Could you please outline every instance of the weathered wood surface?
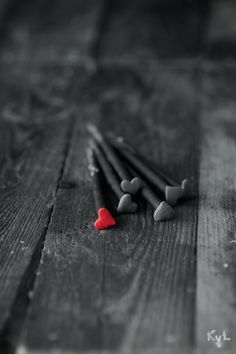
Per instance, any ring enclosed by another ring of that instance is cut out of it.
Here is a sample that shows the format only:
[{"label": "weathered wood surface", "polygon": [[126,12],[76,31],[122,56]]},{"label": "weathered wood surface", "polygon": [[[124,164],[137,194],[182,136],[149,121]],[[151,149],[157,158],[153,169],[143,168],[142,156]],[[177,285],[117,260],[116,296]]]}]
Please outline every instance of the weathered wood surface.
[{"label": "weathered wood surface", "polygon": [[[42,245],[51,215],[56,192],[61,175],[71,126],[71,108],[68,104],[64,104],[64,111],[53,108],[49,109],[47,104],[39,100],[36,107],[35,98],[27,93],[35,91],[30,87],[26,88],[28,83],[23,76],[10,77],[2,72],[2,88],[5,94],[1,98],[1,110],[0,131],[1,153],[0,157],[1,165],[0,183],[1,189],[1,195],[0,210],[1,214],[0,223],[1,245],[0,270],[0,327],[1,339],[0,352],[4,350],[7,338],[12,329],[12,322],[20,321],[19,326],[24,318],[24,311],[28,301],[29,292],[37,271]],[[7,73],[13,68],[6,66],[3,71]],[[60,79],[63,79],[63,69],[60,73]]]},{"label": "weathered wood surface", "polygon": [[[27,339],[23,339],[20,348],[24,348],[27,353],[38,349],[45,350],[56,348],[57,352],[70,351],[77,352],[80,348],[97,349],[102,347],[103,338],[102,333],[103,329],[100,324],[102,303],[102,295],[103,289],[102,285],[104,254],[104,242],[103,235],[95,232],[91,222],[95,216],[95,211],[92,192],[92,187],[88,177],[87,162],[85,150],[87,143],[87,135],[85,134],[84,115],[79,109],[76,113],[77,118],[73,127],[73,134],[71,140],[65,169],[57,195],[55,206],[44,247],[33,298],[35,299],[29,312],[29,318],[25,330]],[[35,312],[40,316],[34,321]]]},{"label": "weathered wood surface", "polygon": [[[38,248],[40,249],[43,238],[44,231],[47,225],[62,164],[68,130],[68,120],[63,120],[58,122],[48,123],[38,126],[28,125],[23,122],[12,122],[1,120],[1,162],[1,224],[0,228],[1,240],[0,277],[1,301],[0,310],[1,314],[0,321],[0,331],[4,326],[5,322],[9,317],[12,310],[12,306],[20,285],[33,257],[37,257]],[[29,272],[33,275],[36,270],[32,267]]]},{"label": "weathered wood surface", "polygon": [[[105,257],[106,290],[106,310],[111,318],[107,325],[107,337],[111,342],[116,340],[116,332],[113,336],[109,333],[110,323],[121,323],[125,330],[121,348],[123,353],[153,353],[174,352],[191,352],[193,340],[195,265],[196,200],[180,207],[177,212],[178,216],[175,220],[167,224],[154,225],[152,217],[152,210],[148,208],[141,209],[143,214],[136,224],[129,224],[125,232],[125,237],[120,240],[120,234],[106,239]],[[155,64],[145,72],[137,73],[143,80],[143,87],[139,95],[134,96],[131,92],[130,102],[125,94],[118,105],[115,101],[107,110],[109,118],[108,126],[115,126],[115,121],[119,121],[116,130],[122,133],[135,143],[143,154],[160,163],[179,179],[185,174],[189,176],[195,175],[197,184],[197,168],[198,164],[197,145],[197,134],[193,137],[193,131],[198,132],[198,124],[196,91],[197,87],[194,66],[186,71],[183,67],[159,66]],[[179,154],[177,158],[175,149],[170,146],[179,146]],[[125,118],[123,124],[119,119],[120,115]],[[177,165],[181,166],[176,174]],[[120,106],[124,107],[120,114]],[[136,233],[131,232],[136,228]],[[125,122],[129,119],[129,125]],[[176,120],[178,124],[172,124]]]},{"label": "weathered wood surface", "polygon": [[[195,67],[188,70],[163,66],[152,68],[148,72],[118,67],[100,67],[90,78],[78,95],[84,94],[84,98],[77,108],[74,133],[63,179],[66,185],[77,179],[77,187],[59,190],[46,239],[29,316],[20,346],[27,352],[52,348],[62,352],[66,349],[72,352],[94,350],[115,350],[124,353],[139,352],[162,353],[164,349],[189,350],[193,345],[193,329],[195,304],[196,207],[196,200],[178,207],[178,218],[170,223],[154,226],[151,208],[142,208],[138,215],[118,217],[119,228],[101,233],[95,232],[90,221],[95,217],[91,186],[89,182],[85,154],[88,139],[84,132],[85,122],[90,121],[96,122],[103,129],[115,131],[135,140],[143,153],[151,155],[174,173],[178,165],[179,176],[197,176],[198,166],[198,136],[194,133],[198,132],[198,107]],[[179,152],[176,156],[174,145],[179,145]],[[178,125],[171,127],[174,120],[178,120]]]},{"label": "weathered wood surface", "polygon": [[198,220],[197,277],[197,302],[196,306],[197,322],[197,342],[202,344],[198,346],[203,348],[203,353],[215,353],[217,349],[216,344],[207,341],[207,331],[216,330],[216,334],[221,335],[224,329],[231,341],[227,342],[221,342],[223,353],[235,353],[236,313],[235,307],[236,291],[235,281],[236,267],[236,225],[235,221],[236,199],[236,122],[235,118],[236,108],[235,100],[236,96],[236,70],[231,66],[223,66],[210,67],[208,71],[203,67],[202,78],[202,110],[201,115],[202,135],[199,192],[200,198]]},{"label": "weathered wood surface", "polygon": [[[30,296],[41,255],[42,246],[53,208],[55,197],[63,170],[72,121],[71,113],[73,106],[71,99],[71,87],[73,68],[56,66],[57,58],[41,73],[38,62],[50,59],[41,57],[34,60],[33,56],[38,38],[35,33],[40,33],[39,10],[46,11],[46,3],[41,1],[30,8],[26,7],[26,1],[22,10],[24,16],[15,17],[15,11],[13,6],[10,22],[7,18],[2,27],[7,34],[5,42],[2,46],[1,80],[2,84],[1,105],[1,207],[0,231],[1,229],[0,284],[1,293],[0,302],[0,353],[12,352],[16,345],[17,339],[25,317]],[[85,47],[85,42],[91,41],[90,36],[84,36],[83,43],[77,41],[77,49],[84,53],[90,48],[89,44]],[[58,8],[59,15],[54,13],[51,7],[51,12],[58,19],[60,14],[63,18],[63,9]],[[83,82],[83,76],[86,70],[82,69],[79,82]],[[58,47],[56,42],[54,48],[56,52]],[[88,31],[91,26],[86,22]],[[39,31],[30,32],[35,28]]]},{"label": "weathered wood surface", "polygon": [[[218,36],[223,43],[229,43],[227,57],[234,45],[233,20],[228,25],[228,32],[221,35],[221,27],[217,28],[221,7],[227,7],[230,2],[204,2],[167,0],[149,1],[65,1],[16,1],[2,24],[1,47],[0,188],[0,350],[1,354],[21,353],[105,353],[196,354],[215,353],[215,343],[207,343],[207,330],[216,329],[219,335],[224,329],[231,338],[219,351],[224,354],[235,353],[235,206],[235,92],[235,66],[226,66],[194,59],[197,55],[213,53],[212,44],[219,49]],[[151,208],[142,203],[139,215],[119,216],[117,229],[99,233],[94,230],[91,223],[95,216],[91,185],[88,176],[85,150],[88,138],[85,127],[87,122],[94,122],[103,130],[112,130],[130,139],[142,152],[155,160],[177,178],[187,175],[194,178],[196,191],[199,183],[199,198],[178,205],[176,220],[158,225],[153,224]],[[175,58],[192,57],[191,61],[180,61]]]}]

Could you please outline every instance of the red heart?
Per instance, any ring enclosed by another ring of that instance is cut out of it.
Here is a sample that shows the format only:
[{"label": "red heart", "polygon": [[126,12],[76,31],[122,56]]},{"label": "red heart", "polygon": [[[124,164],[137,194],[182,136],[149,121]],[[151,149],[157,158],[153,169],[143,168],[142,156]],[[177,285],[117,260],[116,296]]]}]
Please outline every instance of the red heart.
[{"label": "red heart", "polygon": [[98,218],[94,223],[94,227],[99,230],[105,229],[111,226],[116,225],[116,221],[115,220],[112,216],[110,212],[105,208],[100,208],[98,211]]}]

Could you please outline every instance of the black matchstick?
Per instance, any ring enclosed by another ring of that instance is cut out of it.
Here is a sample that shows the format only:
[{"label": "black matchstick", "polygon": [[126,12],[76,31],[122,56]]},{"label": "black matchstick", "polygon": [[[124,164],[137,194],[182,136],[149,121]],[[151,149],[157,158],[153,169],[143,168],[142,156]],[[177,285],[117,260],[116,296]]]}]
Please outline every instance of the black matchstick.
[{"label": "black matchstick", "polygon": [[129,144],[120,140],[119,138],[114,141],[112,139],[111,143],[114,147],[118,149],[122,156],[123,156],[135,167],[154,185],[162,192],[164,193],[166,201],[171,205],[175,205],[179,199],[185,196],[189,196],[190,192],[190,181],[186,179],[182,181],[182,184],[180,185],[176,182],[172,181],[169,177],[164,178],[164,174],[155,172],[148,164],[144,162],[141,158]]},{"label": "black matchstick", "polygon": [[91,178],[92,178],[93,186],[93,191],[95,202],[96,209],[98,217],[96,221],[94,223],[94,227],[99,230],[102,230],[112,226],[116,225],[116,222],[111,213],[106,206],[105,200],[104,200],[102,184],[101,177],[101,172],[98,165],[94,155],[92,149],[89,149],[87,152],[88,162],[88,166]]},{"label": "black matchstick", "polygon": [[[165,221],[174,218],[175,214],[174,209],[166,202],[161,200],[148,185],[144,182],[143,182],[141,190],[142,197],[150,204],[152,205],[155,210],[154,209],[153,217],[155,221]],[[134,175],[137,175],[137,173],[131,166],[130,169]]]},{"label": "black matchstick", "polygon": [[106,156],[107,159],[110,163],[113,168],[116,172],[119,177],[120,177],[121,181],[120,185],[123,192],[130,194],[135,195],[141,187],[142,183],[141,179],[137,177],[132,178],[132,177],[127,169],[122,162],[120,158],[117,154],[113,147],[108,143],[106,139],[98,130],[94,125],[88,125],[88,129]]},{"label": "black matchstick", "polygon": [[158,172],[156,168],[154,168],[157,173],[166,181],[169,186],[167,186],[167,189],[169,189],[173,187],[182,188],[184,192],[183,196],[180,198],[189,198],[193,196],[192,185],[192,184],[189,179],[183,179],[181,183],[179,183],[168,176],[158,167]]},{"label": "black matchstick", "polygon": [[133,201],[131,195],[123,192],[120,187],[119,180],[117,176],[109,163],[106,159],[103,152],[101,150],[94,140],[91,144],[93,151],[94,151],[99,164],[106,178],[108,183],[115,194],[119,200],[119,202],[117,208],[118,213],[132,213],[136,212],[138,207],[136,203],[134,202]]},{"label": "black matchstick", "polygon": [[[155,172],[161,176],[169,185],[170,186],[176,187],[180,187],[184,190],[184,194],[183,197],[185,198],[189,198],[193,196],[194,195],[193,191],[193,187],[192,184],[189,179],[185,178],[180,183],[174,180],[165,173],[159,166],[155,165],[151,167]],[[139,159],[143,160],[144,158],[139,155],[131,145],[124,141],[125,140],[121,137],[113,137],[113,141],[114,145],[118,148],[122,147],[123,148],[130,151],[131,153],[136,155]],[[149,165],[149,163],[146,164]]]}]

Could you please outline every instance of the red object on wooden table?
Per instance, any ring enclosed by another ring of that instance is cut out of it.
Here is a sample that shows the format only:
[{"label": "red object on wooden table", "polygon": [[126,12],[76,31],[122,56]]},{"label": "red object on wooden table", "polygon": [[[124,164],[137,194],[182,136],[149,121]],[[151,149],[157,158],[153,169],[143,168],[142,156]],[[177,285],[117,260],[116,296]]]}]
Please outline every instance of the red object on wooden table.
[{"label": "red object on wooden table", "polygon": [[116,225],[116,221],[115,220],[112,216],[108,209],[104,208],[100,208],[98,211],[98,218],[94,223],[94,227],[99,230],[105,229],[112,226]]}]

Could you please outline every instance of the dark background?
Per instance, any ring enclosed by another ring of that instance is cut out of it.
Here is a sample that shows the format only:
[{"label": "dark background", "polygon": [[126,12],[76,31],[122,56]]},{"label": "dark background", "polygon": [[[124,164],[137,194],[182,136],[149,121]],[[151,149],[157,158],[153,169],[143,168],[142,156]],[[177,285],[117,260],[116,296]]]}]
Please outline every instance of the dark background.
[{"label": "dark background", "polygon": [[17,58],[22,55],[27,45],[29,50],[34,47],[35,55],[48,57],[53,56],[73,57],[87,55],[97,59],[106,56],[110,57],[129,56],[152,58],[174,58],[204,56],[222,59],[235,56],[235,1],[230,1],[164,0],[108,1],[110,0],[84,2],[71,0],[65,1],[53,0],[49,2],[44,0],[36,1],[25,0],[21,1],[5,0],[1,2],[2,41],[8,46],[12,46],[13,53]]}]

